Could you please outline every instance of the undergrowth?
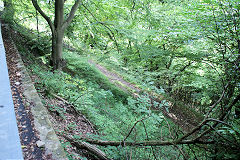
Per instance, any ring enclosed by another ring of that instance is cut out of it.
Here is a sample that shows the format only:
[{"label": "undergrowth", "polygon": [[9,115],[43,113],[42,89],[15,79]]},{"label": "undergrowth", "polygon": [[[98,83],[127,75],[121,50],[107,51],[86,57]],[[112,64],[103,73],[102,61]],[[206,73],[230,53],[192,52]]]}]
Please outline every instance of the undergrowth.
[{"label": "undergrowth", "polygon": [[[88,63],[88,57],[80,55],[74,52],[64,51],[64,57],[67,61],[67,65],[64,69],[64,71],[57,71],[53,72],[44,64],[45,57],[36,58],[28,49],[21,44],[18,45],[19,50],[29,65],[27,66],[29,71],[37,77],[35,84],[37,90],[51,97],[52,93],[57,95],[65,99],[75,106],[75,108],[87,117],[97,128],[99,135],[88,135],[89,137],[94,139],[122,141],[128,134],[136,121],[144,119],[142,122],[137,124],[135,128],[126,141],[135,141],[154,140],[158,139],[165,140],[171,138],[169,134],[170,130],[174,130],[178,127],[165,119],[161,112],[151,111],[151,100],[146,96],[142,96],[137,99],[132,98],[129,94],[121,90],[114,85],[92,65]],[[131,156],[134,159],[153,159],[157,155],[159,159],[169,158],[171,159],[175,159],[179,156],[179,152],[171,146],[159,147],[112,147],[100,147],[110,158],[117,159],[126,159]],[[56,106],[49,106],[49,110],[56,112],[64,119],[64,110]],[[172,136],[181,135],[181,133],[176,132]],[[70,129],[74,125],[69,125]],[[67,156],[71,159],[71,155]]]},{"label": "undergrowth", "polygon": [[140,88],[142,93],[152,93],[160,95],[158,96],[163,96],[165,100],[167,100],[175,104],[175,109],[181,111],[187,115],[189,115],[193,121],[199,122],[203,119],[203,115],[202,114],[198,112],[188,104],[181,101],[175,99],[174,96],[169,95],[161,86],[161,88],[157,88],[154,81],[153,74],[158,74],[155,72],[150,72],[140,66],[127,66],[122,62],[120,57],[116,54],[112,54],[104,55],[95,54],[92,58],[96,60],[97,62],[98,63],[104,66],[109,70],[119,75],[124,79],[129,82],[136,85],[139,89]]},{"label": "undergrowth", "polygon": [[[88,117],[88,118],[97,128],[99,135],[87,135],[90,137],[105,140],[111,140],[122,141],[127,135],[136,121],[143,119],[142,123],[138,123],[133,131],[128,138],[127,141],[140,141],[149,140],[164,139],[169,137],[168,133],[169,128],[165,126],[167,122],[160,112],[152,112],[150,108],[151,102],[149,98],[143,96],[137,99],[132,98],[126,93],[120,90],[111,84],[106,77],[102,75],[92,66],[88,62],[86,57],[80,57],[78,54],[65,51],[64,57],[68,62],[67,68],[68,72],[55,71],[54,73],[46,69],[35,63],[27,67],[32,71],[32,73],[38,77],[37,81],[35,82],[36,88],[40,90],[49,96],[53,93],[67,100],[74,105],[76,109]],[[133,159],[144,159],[147,157],[153,160],[154,153],[157,152],[165,152],[166,157],[174,157],[178,155],[176,150],[172,150],[171,147],[164,147],[155,151],[151,148],[145,147],[135,148],[137,147],[122,147],[100,147],[110,158],[117,159],[125,159],[131,155]],[[60,112],[60,116],[62,111],[57,108],[51,108],[52,110],[56,110]]]}]

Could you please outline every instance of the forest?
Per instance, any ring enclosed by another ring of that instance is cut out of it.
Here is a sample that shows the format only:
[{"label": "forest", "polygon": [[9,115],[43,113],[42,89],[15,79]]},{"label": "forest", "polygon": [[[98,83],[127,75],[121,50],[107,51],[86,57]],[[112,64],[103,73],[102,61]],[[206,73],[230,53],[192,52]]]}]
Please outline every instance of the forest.
[{"label": "forest", "polygon": [[[68,159],[86,159],[167,160],[184,159],[205,160],[240,159],[239,147],[240,143],[240,0],[235,0],[2,0],[4,7],[0,17],[8,24],[14,33],[13,38],[44,105],[48,110],[56,133],[60,140]],[[84,129],[83,123],[78,122],[83,116],[89,129]],[[59,100],[63,101],[66,105],[59,104]]]}]

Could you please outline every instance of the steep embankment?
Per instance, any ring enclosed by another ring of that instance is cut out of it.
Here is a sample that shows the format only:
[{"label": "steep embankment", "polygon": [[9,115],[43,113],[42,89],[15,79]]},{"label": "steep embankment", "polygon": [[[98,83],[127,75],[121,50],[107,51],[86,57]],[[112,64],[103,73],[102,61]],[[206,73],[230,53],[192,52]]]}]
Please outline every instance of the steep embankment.
[{"label": "steep embankment", "polygon": [[[166,117],[170,119],[176,124],[186,131],[189,131],[200,123],[203,117],[195,111],[194,110],[182,105],[177,105],[171,101],[167,100],[170,107],[166,108],[167,107],[163,107],[161,110],[165,117]],[[122,89],[123,91],[128,92],[134,96],[135,98],[139,97],[142,90],[134,85],[126,81],[119,75],[115,73],[109,71],[103,66],[97,63],[92,60],[88,60],[89,63],[93,65],[103,74],[108,78],[110,82],[114,84],[118,87]],[[152,100],[160,103],[161,101],[165,99],[164,96],[151,92],[148,92],[149,96]]]},{"label": "steep embankment", "polygon": [[69,142],[62,136],[62,132],[68,134],[77,135],[96,134],[96,131],[90,121],[82,114],[77,111],[69,102],[54,94],[48,95],[42,90],[44,89],[37,86],[40,80],[39,75],[32,71],[32,66],[38,66],[38,74],[42,69],[42,73],[48,73],[44,69],[44,65],[35,57],[33,53],[28,50],[29,46],[27,42],[32,39],[9,27],[8,29],[4,28],[4,39],[6,44],[6,48],[9,72],[11,83],[15,108],[18,124],[19,133],[21,141],[24,159],[42,159],[46,160],[59,159],[67,159],[66,157],[73,159],[82,159],[81,156],[90,160],[96,158],[85,149],[78,150],[74,147],[70,145],[65,145]]}]

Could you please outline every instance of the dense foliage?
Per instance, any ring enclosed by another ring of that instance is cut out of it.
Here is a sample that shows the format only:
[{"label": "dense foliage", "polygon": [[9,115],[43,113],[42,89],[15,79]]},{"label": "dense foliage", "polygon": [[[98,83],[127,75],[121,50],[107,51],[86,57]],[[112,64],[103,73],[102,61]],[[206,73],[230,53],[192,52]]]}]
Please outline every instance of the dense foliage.
[{"label": "dense foliage", "polygon": [[[136,125],[134,133],[128,138],[132,141],[177,139],[184,134],[184,129],[164,118],[161,110],[171,111],[171,106],[181,106],[181,111],[197,115],[196,119],[210,121],[191,136],[210,142],[214,140],[214,144],[204,145],[196,144],[167,146],[163,148],[157,147],[101,147],[111,158],[118,159],[173,159],[239,159],[238,147],[240,143],[240,80],[240,4],[238,0],[185,0],[181,1],[165,0],[130,0],[126,1],[102,0],[82,1],[71,24],[65,31],[64,40],[67,48],[75,51],[64,50],[64,57],[67,63],[63,71],[50,72],[33,63],[31,70],[41,79],[38,85],[47,92],[53,92],[73,103],[79,111],[83,113],[97,126],[101,133],[97,139],[122,141],[137,120],[145,119]],[[21,30],[25,27],[33,32],[32,37],[27,36],[29,50],[36,54],[43,63],[48,64],[49,60],[51,32],[47,24],[28,0],[20,0],[11,2],[15,15],[10,17],[6,14],[2,14],[4,19],[13,21],[12,26]],[[137,85],[142,91],[141,96],[135,99],[112,84],[92,65],[88,63],[88,59],[93,59],[110,70],[122,75],[126,80]],[[38,2],[47,14],[54,15],[54,1],[44,0]],[[151,97],[150,91],[164,96],[164,100],[153,105]],[[73,4],[74,0],[67,0],[64,8],[67,14]],[[23,49],[22,52],[29,52]]]}]

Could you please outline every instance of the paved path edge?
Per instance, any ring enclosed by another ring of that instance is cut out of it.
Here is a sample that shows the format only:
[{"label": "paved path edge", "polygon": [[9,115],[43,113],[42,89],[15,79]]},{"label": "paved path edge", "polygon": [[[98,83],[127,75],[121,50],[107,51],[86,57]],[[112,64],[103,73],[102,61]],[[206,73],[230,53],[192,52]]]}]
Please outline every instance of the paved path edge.
[{"label": "paved path edge", "polygon": [[17,129],[16,115],[14,109],[13,101],[12,96],[10,84],[8,72],[8,67],[7,67],[5,50],[2,38],[1,30],[2,28],[1,21],[0,23],[0,75],[0,126],[0,159],[3,160],[8,160],[12,159],[18,160],[22,160],[23,158],[19,135],[18,128]]}]

